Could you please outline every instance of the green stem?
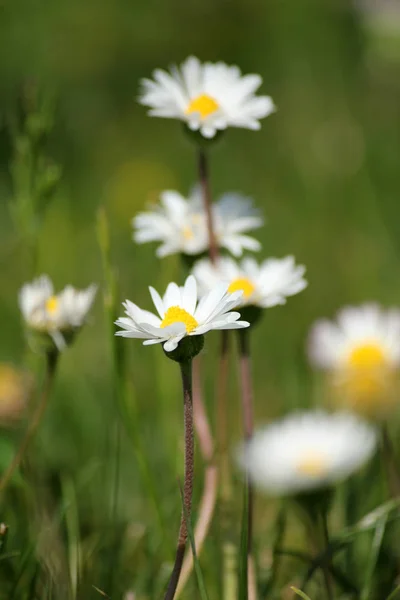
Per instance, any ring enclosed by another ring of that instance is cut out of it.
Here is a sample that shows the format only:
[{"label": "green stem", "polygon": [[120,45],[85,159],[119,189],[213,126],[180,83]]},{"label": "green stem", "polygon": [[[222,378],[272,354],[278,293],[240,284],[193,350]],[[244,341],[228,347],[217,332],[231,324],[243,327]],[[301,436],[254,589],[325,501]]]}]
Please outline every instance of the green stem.
[{"label": "green stem", "polygon": [[46,355],[46,372],[44,384],[41,396],[36,409],[30,419],[29,424],[21,443],[12,461],[3,476],[0,482],[0,494],[3,493],[14,473],[20,464],[28,447],[32,440],[40,424],[48,403],[54,380],[59,354],[57,350],[51,350]]},{"label": "green stem", "polygon": [[223,600],[230,600],[237,597],[237,548],[232,534],[234,530],[232,509],[233,495],[229,455],[229,427],[228,386],[229,364],[229,332],[226,330],[221,332],[221,343],[218,369],[217,392],[217,422],[219,457],[219,466],[221,478],[220,495],[220,502],[222,545]]},{"label": "green stem", "polygon": [[[252,437],[254,428],[253,415],[253,392],[251,372],[249,334],[248,329],[238,330],[239,340],[239,358],[240,380],[244,436],[246,441]],[[247,500],[247,545],[248,567],[248,592],[249,600],[253,600],[257,597],[254,563],[252,553],[253,513],[253,488],[248,478],[246,478]]]},{"label": "green stem", "polygon": [[192,382],[192,360],[180,363],[183,393],[184,415],[184,433],[185,445],[184,468],[183,505],[177,545],[175,562],[164,599],[169,600],[173,600],[177,588],[182,567],[188,535],[187,522],[190,521],[193,489],[194,467],[194,444],[193,421]]},{"label": "green stem", "polygon": [[[202,398],[201,373],[201,356],[199,355],[194,359],[193,366],[193,410],[194,428],[198,439],[200,451],[205,464],[203,492],[199,503],[197,520],[194,532],[194,542],[197,556],[199,556],[206,538],[213,518],[216,501],[218,484],[218,472],[214,455],[214,442],[204,403]],[[194,565],[194,555],[191,551],[185,557],[176,594],[176,599],[180,595],[189,577]]]},{"label": "green stem", "polygon": [[97,214],[97,233],[99,245],[101,252],[102,263],[105,282],[104,305],[109,332],[109,336],[112,359],[112,365],[113,385],[118,406],[125,429],[131,441],[142,480],[149,494],[149,498],[165,549],[165,554],[169,554],[166,547],[168,536],[161,508],[162,504],[158,496],[154,483],[153,473],[147,459],[147,455],[144,451],[138,426],[138,412],[135,400],[135,391],[127,373],[127,365],[125,345],[120,342],[115,335],[115,321],[117,317],[117,284],[116,277],[111,264],[108,221],[105,211],[102,207]]}]

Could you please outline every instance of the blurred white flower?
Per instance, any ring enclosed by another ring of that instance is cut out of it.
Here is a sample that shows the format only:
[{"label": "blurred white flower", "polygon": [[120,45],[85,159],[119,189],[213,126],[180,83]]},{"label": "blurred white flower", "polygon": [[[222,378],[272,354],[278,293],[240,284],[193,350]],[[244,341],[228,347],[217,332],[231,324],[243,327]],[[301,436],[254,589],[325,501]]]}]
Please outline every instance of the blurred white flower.
[{"label": "blurred white flower", "polygon": [[197,57],[189,57],[179,68],[173,67],[169,73],[163,70],[157,69],[153,72],[153,80],[143,78],[141,94],[139,99],[140,103],[151,108],[148,115],[158,117],[179,119],[185,122],[191,130],[200,132],[205,138],[213,138],[218,130],[223,130],[230,126],[256,130],[260,129],[259,119],[263,118],[275,111],[274,103],[269,96],[255,96],[255,92],[262,83],[261,75],[253,74],[243,76],[237,66],[229,66],[222,62],[201,64]]},{"label": "blurred white flower", "polygon": [[[162,242],[156,252],[157,256],[162,257],[178,252],[189,255],[197,255],[207,250],[209,246],[209,240],[206,215],[203,206],[202,194],[199,186],[195,186],[189,197],[185,198],[176,191],[165,191],[160,195],[161,204],[157,206],[151,211],[139,213],[132,221],[134,229],[133,239],[138,243],[157,241]],[[236,193],[225,193],[212,206],[213,223],[216,241],[219,246],[227,249],[236,256],[240,256],[244,249],[251,250],[260,250],[259,242],[243,233],[261,227],[264,222],[255,208],[251,199]]]},{"label": "blurred white flower", "polygon": [[238,320],[241,315],[237,312],[230,312],[233,307],[237,305],[241,291],[231,294],[227,292],[227,285],[220,284],[198,302],[197,285],[194,277],[189,275],[183,287],[179,287],[175,282],[169,284],[162,299],[154,288],[149,288],[152,299],[159,316],[140,308],[128,300],[123,303],[127,317],[119,318],[115,323],[123,329],[115,334],[124,337],[145,339],[144,345],[163,343],[164,349],[168,352],[175,350],[181,340],[187,336],[198,336],[215,329],[236,329],[247,327],[249,323]]},{"label": "blurred white flower", "polygon": [[307,282],[303,277],[305,270],[304,265],[296,265],[294,257],[290,256],[281,259],[270,258],[264,261],[259,265],[253,258],[245,258],[239,263],[228,257],[220,257],[216,265],[213,265],[209,259],[201,259],[194,265],[193,273],[197,280],[201,293],[206,293],[220,282],[227,282],[229,286],[228,290],[231,292],[239,290],[243,290],[243,295],[240,300],[241,305],[251,305],[266,308],[286,303],[286,298],[300,292],[307,286]]},{"label": "blurred white flower", "polygon": [[393,387],[395,374],[400,366],[400,309],[383,310],[378,304],[366,304],[359,307],[345,307],[338,313],[336,321],[320,320],[313,327],[310,334],[308,346],[309,358],[314,366],[330,371],[335,374],[335,383],[339,385],[344,402],[352,402],[353,407],[364,412],[373,413],[384,411],[393,403],[390,392]]},{"label": "blurred white flower", "polygon": [[330,486],[344,479],[360,468],[372,455],[376,446],[376,434],[374,428],[354,415],[344,412],[330,414],[318,411],[292,414],[256,433],[252,439],[239,451],[239,463],[254,484],[274,495],[290,495],[318,488]]},{"label": "blurred white flower", "polygon": [[91,307],[98,287],[93,284],[84,290],[77,290],[70,285],[65,287],[63,291],[56,295],[51,280],[46,275],[42,275],[31,283],[25,284],[19,292],[19,303],[22,314],[29,328],[50,335],[59,350],[63,349],[66,343],[65,334],[69,334],[82,326]]}]

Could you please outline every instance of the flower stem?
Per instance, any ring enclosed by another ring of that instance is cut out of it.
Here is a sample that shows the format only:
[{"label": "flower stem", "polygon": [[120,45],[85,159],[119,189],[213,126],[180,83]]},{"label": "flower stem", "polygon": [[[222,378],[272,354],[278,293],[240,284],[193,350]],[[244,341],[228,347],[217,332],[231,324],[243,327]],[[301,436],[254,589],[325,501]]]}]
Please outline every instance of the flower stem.
[{"label": "flower stem", "polygon": [[221,477],[220,498],[220,510],[221,516],[220,520],[222,533],[222,562],[223,584],[223,600],[230,600],[237,597],[237,548],[231,532],[234,532],[232,509],[233,494],[230,468],[229,453],[228,390],[229,358],[229,332],[225,329],[221,334],[221,343],[218,370],[217,405],[217,422],[219,457],[220,455],[219,465]]},{"label": "flower stem", "polygon": [[[249,335],[247,330],[239,330],[239,356],[240,380],[242,407],[243,422],[245,441],[249,440],[252,436],[254,427],[253,420],[253,392],[251,374],[250,354]],[[246,484],[248,501],[247,510],[247,530],[248,534],[247,541],[248,573],[248,596],[249,600],[254,600],[257,596],[254,563],[252,553],[253,506],[253,489],[247,477]]]},{"label": "flower stem", "polygon": [[184,412],[184,429],[185,447],[184,470],[183,502],[184,508],[182,512],[180,525],[174,567],[168,585],[164,600],[171,600],[174,598],[182,568],[188,534],[187,523],[187,518],[190,520],[193,488],[194,466],[194,446],[193,423],[192,384],[192,360],[180,363],[183,390]]},{"label": "flower stem", "polygon": [[[216,501],[218,482],[218,473],[214,458],[214,443],[202,396],[201,383],[201,358],[199,356],[195,358],[193,365],[193,399],[194,427],[198,437],[201,454],[205,462],[204,485],[202,497],[199,504],[198,517],[194,533],[194,540],[197,555],[200,554],[203,544],[209,530],[214,512]],[[180,579],[176,594],[176,598],[180,595],[188,579],[193,567],[193,556],[191,551],[185,558],[182,568]]]},{"label": "flower stem", "polygon": [[3,493],[14,473],[20,464],[26,451],[36,432],[40,424],[48,403],[49,398],[53,383],[59,356],[59,352],[55,349],[46,353],[46,372],[44,384],[40,400],[31,418],[27,429],[20,445],[12,461],[3,476],[0,482],[0,493]]},{"label": "flower stem", "polygon": [[198,160],[199,178],[203,196],[204,209],[206,213],[209,242],[209,255],[211,261],[214,265],[218,258],[218,248],[215,235],[212,212],[211,192],[210,187],[208,166],[206,153],[203,148],[199,148],[198,155]]}]

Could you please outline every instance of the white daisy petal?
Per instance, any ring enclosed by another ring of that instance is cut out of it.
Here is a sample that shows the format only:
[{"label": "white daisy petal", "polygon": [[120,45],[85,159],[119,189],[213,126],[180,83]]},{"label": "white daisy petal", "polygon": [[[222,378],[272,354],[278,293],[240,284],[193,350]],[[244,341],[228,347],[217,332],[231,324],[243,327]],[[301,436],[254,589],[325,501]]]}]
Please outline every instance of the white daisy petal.
[{"label": "white daisy petal", "polygon": [[252,74],[243,76],[237,67],[229,66],[222,62],[201,64],[197,57],[189,57],[179,68],[173,67],[169,73],[158,69],[153,72],[154,80],[146,79],[142,80],[142,89],[139,101],[150,108],[149,115],[154,116],[179,119],[187,123],[191,129],[200,131],[204,137],[213,138],[217,130],[224,129],[229,126],[247,128],[253,130],[260,128],[259,120],[271,114],[275,109],[272,99],[267,96],[254,96],[256,91],[262,82],[260,75]]},{"label": "white daisy petal", "polygon": [[293,257],[287,257],[283,259],[268,259],[259,266],[255,260],[247,258],[238,263],[232,259],[221,257],[215,266],[207,259],[203,259],[194,264],[193,273],[198,282],[200,291],[203,294],[212,289],[221,281],[228,281],[228,290],[232,296],[226,300],[233,302],[228,308],[234,308],[236,299],[236,305],[252,305],[264,308],[286,303],[286,298],[300,292],[308,285],[303,276],[306,269],[302,266],[296,266]]},{"label": "white daisy petal", "polygon": [[120,336],[146,339],[146,346],[157,342],[164,343],[164,349],[169,352],[176,348],[182,339],[188,335],[200,335],[213,329],[235,329],[248,326],[247,322],[238,321],[241,315],[237,312],[230,312],[230,308],[236,303],[235,298],[239,294],[226,294],[227,284],[221,284],[206,297],[202,300],[202,305],[196,308],[197,300],[197,285],[194,276],[189,276],[181,289],[175,282],[169,284],[162,300],[158,293],[150,287],[150,292],[155,305],[160,309],[159,313],[163,316],[162,321],[154,314],[142,309],[128,300],[123,303],[127,316],[118,319],[115,324],[123,329],[115,334]]},{"label": "white daisy petal", "polygon": [[365,462],[371,457],[376,447],[377,438],[375,429],[366,422],[347,412],[332,414],[316,411],[311,412],[295,413],[259,431],[239,452],[238,458],[240,465],[248,475],[253,483],[273,495],[287,495],[299,493],[322,487],[331,486],[344,479],[362,467]]},{"label": "white daisy petal", "polygon": [[22,314],[28,327],[40,333],[50,336],[58,349],[63,350],[67,345],[66,340],[72,337],[66,335],[76,331],[83,326],[94,300],[97,290],[97,285],[92,285],[84,290],[77,290],[68,284],[59,294],[55,294],[52,282],[47,276],[43,275],[29,284],[24,284],[19,293],[19,302]]},{"label": "white daisy petal", "polygon": [[397,407],[398,387],[398,379],[400,367],[400,309],[385,310],[376,304],[366,304],[359,307],[346,307],[339,311],[336,321],[318,320],[312,328],[308,340],[308,353],[310,361],[315,367],[325,370],[329,375],[328,381],[334,384],[332,388],[333,396],[339,403],[371,418],[380,419],[385,418]]},{"label": "white daisy petal", "polygon": [[149,286],[149,290],[154,304],[161,319],[164,317],[165,310],[163,301],[157,291],[151,286]]},{"label": "white daisy petal", "polygon": [[[182,197],[178,192],[169,190],[162,193],[160,197],[160,205],[155,206],[152,211],[140,213],[131,221],[134,228],[133,239],[138,243],[143,243],[157,241],[161,243],[155,252],[159,258],[178,252],[191,256],[202,253],[209,248],[209,239],[206,214],[203,205],[202,190],[196,185],[187,199]],[[216,240],[219,245],[228,249],[233,253],[239,256],[243,253],[243,249],[257,250],[261,247],[258,241],[242,233],[260,227],[263,221],[253,206],[252,200],[236,193],[229,193],[223,195],[212,207]]]}]

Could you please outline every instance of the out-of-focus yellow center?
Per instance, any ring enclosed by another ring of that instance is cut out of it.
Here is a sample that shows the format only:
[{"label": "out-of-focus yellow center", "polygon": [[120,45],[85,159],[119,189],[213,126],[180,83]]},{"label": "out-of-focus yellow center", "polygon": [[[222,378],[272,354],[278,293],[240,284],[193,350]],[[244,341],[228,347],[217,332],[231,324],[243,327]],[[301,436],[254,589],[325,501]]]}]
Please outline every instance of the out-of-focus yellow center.
[{"label": "out-of-focus yellow center", "polygon": [[5,364],[0,364],[0,422],[6,422],[19,416],[24,407],[27,390],[27,381],[25,375],[21,372],[15,369],[11,365]]},{"label": "out-of-focus yellow center", "polygon": [[218,110],[219,106],[217,102],[210,96],[206,94],[202,94],[191,100],[185,112],[188,116],[193,113],[199,113],[202,119],[206,118]]},{"label": "out-of-focus yellow center", "polygon": [[326,466],[326,461],[321,455],[316,452],[311,451],[307,453],[298,461],[296,469],[300,474],[312,477],[320,477],[325,473],[327,465]]},{"label": "out-of-focus yellow center", "polygon": [[171,306],[166,312],[160,326],[162,328],[164,328],[178,322],[184,323],[186,330],[188,334],[192,332],[198,325],[198,323],[195,318],[191,315],[184,309],[178,306]]},{"label": "out-of-focus yellow center", "polygon": [[253,283],[247,278],[238,278],[232,281],[228,289],[228,292],[232,293],[236,291],[243,291],[243,297],[247,299],[255,292],[255,287]]},{"label": "out-of-focus yellow center", "polygon": [[57,297],[53,295],[49,297],[46,301],[45,307],[47,312],[51,315],[53,315],[57,310],[59,305],[59,301]]},{"label": "out-of-focus yellow center", "polygon": [[0,397],[1,401],[5,398],[16,395],[19,391],[21,387],[21,378],[17,371],[10,366],[1,364],[0,367]]},{"label": "out-of-focus yellow center", "polygon": [[382,415],[391,407],[396,396],[395,390],[397,384],[396,375],[384,350],[378,343],[370,342],[357,346],[345,357],[345,361],[335,378],[337,384],[338,400],[346,405],[350,405],[352,409],[370,417]]},{"label": "out-of-focus yellow center", "polygon": [[348,365],[353,368],[360,369],[373,369],[385,366],[387,361],[386,360],[385,354],[379,345],[373,343],[369,343],[354,348],[351,352],[348,358]]},{"label": "out-of-focus yellow center", "polygon": [[182,232],[184,239],[188,241],[193,239],[194,237],[193,230],[188,226],[184,226]]}]

